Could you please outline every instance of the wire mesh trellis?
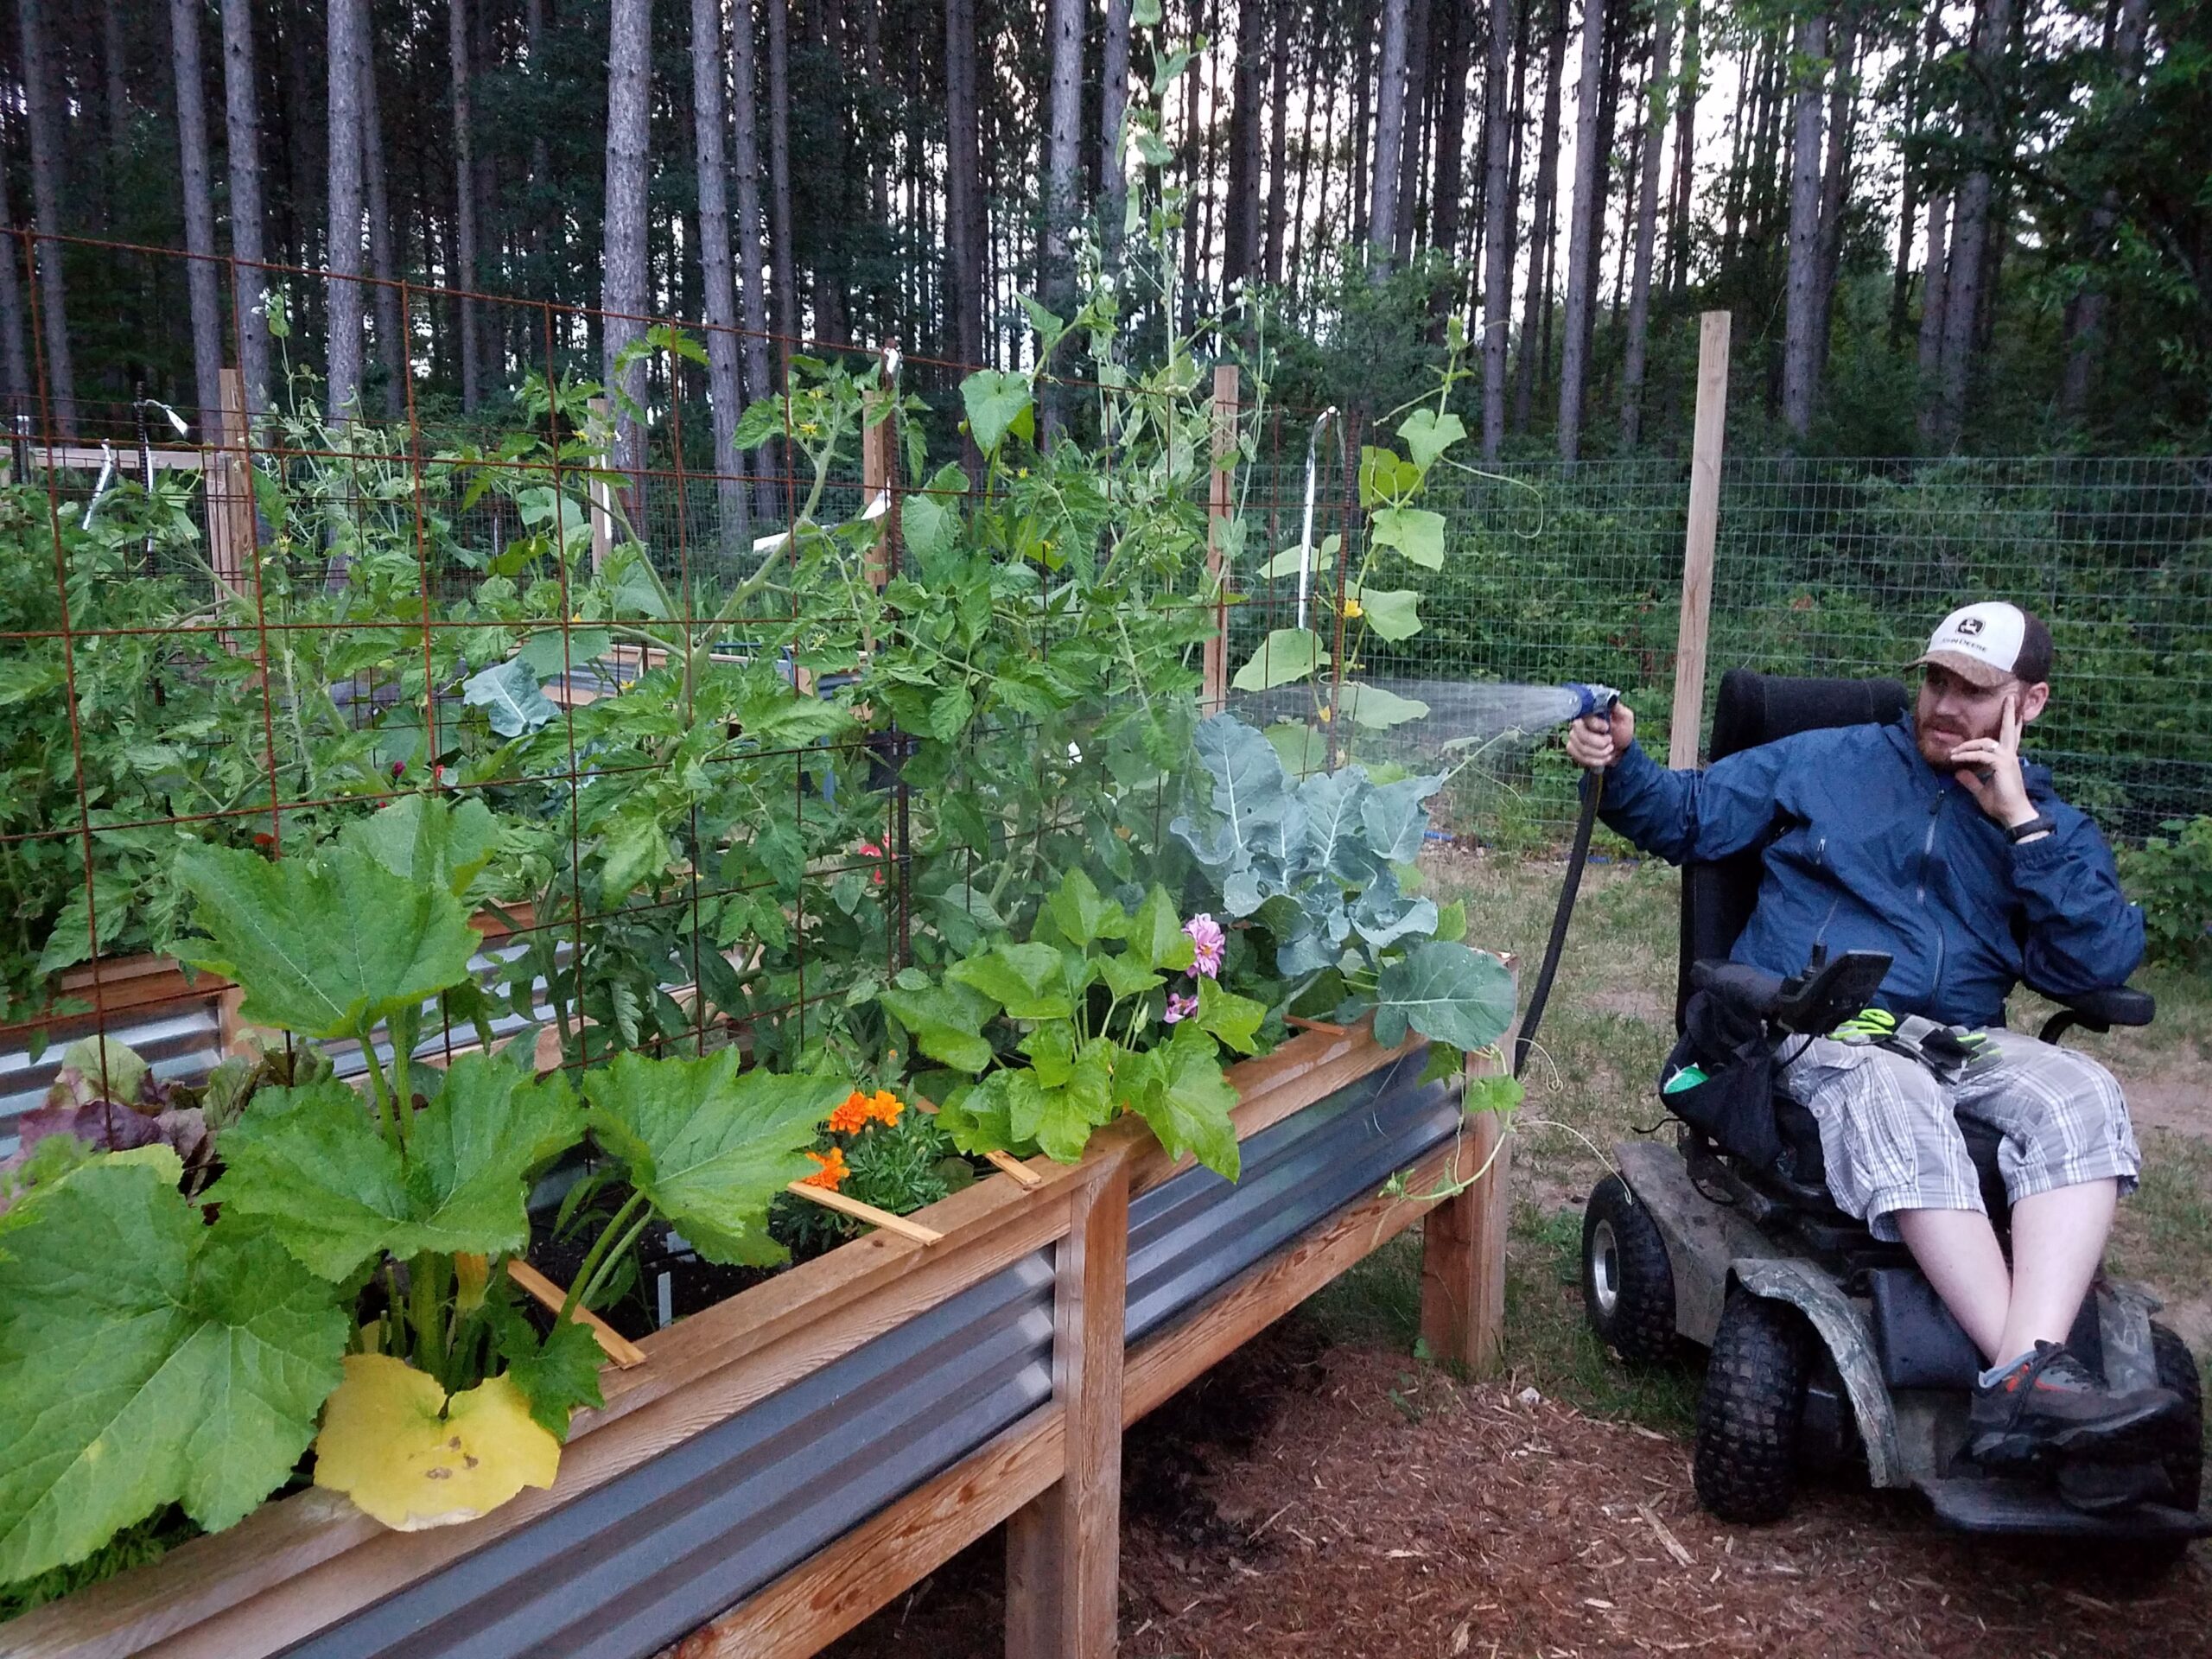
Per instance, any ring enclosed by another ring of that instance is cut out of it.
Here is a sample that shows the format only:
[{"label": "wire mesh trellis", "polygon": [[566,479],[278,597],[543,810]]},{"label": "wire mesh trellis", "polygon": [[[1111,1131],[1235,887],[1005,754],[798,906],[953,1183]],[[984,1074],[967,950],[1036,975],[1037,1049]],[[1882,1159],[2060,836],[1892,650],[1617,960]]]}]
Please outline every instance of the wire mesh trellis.
[{"label": "wire mesh trellis", "polygon": [[[237,381],[181,446],[145,435],[146,402],[73,398],[66,427],[45,380],[15,425],[0,668],[0,893],[6,899],[0,1123],[41,1104],[64,1041],[102,1033],[140,1048],[161,1082],[200,1076],[243,1036],[219,985],[187,982],[161,956],[190,934],[190,899],[173,874],[180,849],[210,842],[285,860],[326,848],[381,808],[429,795],[495,812],[487,876],[474,884],[482,998],[425,1007],[423,1052],[442,1056],[541,1026],[569,1066],[621,1047],[737,1043],[784,1064],[868,1014],[871,989],[1021,916],[1042,882],[1086,845],[1109,870],[1166,836],[1167,760],[1187,739],[1205,632],[1209,410],[1198,396],[1115,391],[1130,443],[1098,440],[1104,388],[1053,380],[1050,416],[1097,448],[1070,483],[999,457],[953,474],[961,368],[815,341],[767,340],[784,368],[761,445],[717,456],[704,381],[665,318],[626,319],[648,337],[639,465],[609,465],[607,409],[585,385],[605,315],[400,285],[406,373],[364,384],[361,421],[331,421],[300,341],[323,273],[225,265],[225,291],[270,294],[282,333],[269,404],[247,416]],[[466,303],[505,363],[499,420],[455,410],[438,390],[441,343]],[[1082,607],[1117,609],[1110,655],[1088,638]],[[152,251],[76,244],[75,257],[154,263]]]}]

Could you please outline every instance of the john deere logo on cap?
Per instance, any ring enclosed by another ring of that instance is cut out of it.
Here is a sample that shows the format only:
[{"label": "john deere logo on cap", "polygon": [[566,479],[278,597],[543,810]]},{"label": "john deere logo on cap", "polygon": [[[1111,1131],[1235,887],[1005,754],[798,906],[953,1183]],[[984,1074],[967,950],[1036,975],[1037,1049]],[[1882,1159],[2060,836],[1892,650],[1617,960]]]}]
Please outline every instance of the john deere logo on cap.
[{"label": "john deere logo on cap", "polygon": [[1980,616],[1967,615],[1960,619],[1956,625],[1956,632],[1962,636],[1977,636],[1984,631],[1985,620]]}]

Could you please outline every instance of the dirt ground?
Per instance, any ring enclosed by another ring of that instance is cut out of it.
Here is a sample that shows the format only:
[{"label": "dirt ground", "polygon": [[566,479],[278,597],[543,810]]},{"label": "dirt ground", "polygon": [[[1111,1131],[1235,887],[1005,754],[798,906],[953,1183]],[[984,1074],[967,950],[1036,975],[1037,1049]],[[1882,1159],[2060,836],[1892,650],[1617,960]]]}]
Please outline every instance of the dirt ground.
[{"label": "dirt ground", "polygon": [[[1982,1656],[2177,1659],[2212,1650],[2212,1586],[2202,1548],[2169,1578],[2130,1584],[2124,1563],[2045,1549],[1994,1548],[1937,1532],[1908,1501],[1865,1491],[1821,1491],[1790,1521],[1770,1529],[1726,1528],[1704,1516],[1690,1491],[1686,1446],[1649,1429],[1601,1421],[1497,1382],[1469,1384],[1372,1347],[1332,1345],[1295,1313],[1134,1431],[1126,1454],[1121,1633],[1132,1659],[1230,1659],[1281,1655],[1555,1659],[1696,1653],[1793,1656]],[[1001,1545],[992,1538],[962,1556],[830,1650],[840,1659],[992,1659],[1001,1651]]]}]

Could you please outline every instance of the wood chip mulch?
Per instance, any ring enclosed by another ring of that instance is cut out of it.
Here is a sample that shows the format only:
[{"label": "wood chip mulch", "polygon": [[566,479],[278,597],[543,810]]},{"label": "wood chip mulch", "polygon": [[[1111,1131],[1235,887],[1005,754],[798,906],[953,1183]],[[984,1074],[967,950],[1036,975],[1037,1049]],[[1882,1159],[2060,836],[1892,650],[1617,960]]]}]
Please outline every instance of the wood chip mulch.
[{"label": "wood chip mulch", "polygon": [[[1133,1659],[1245,1659],[1249,1656],[1421,1656],[1569,1659],[1620,1655],[1981,1656],[2170,1659],[2212,1653],[2212,1573],[2206,1545],[2169,1576],[2130,1583],[2123,1564],[2073,1550],[1968,1540],[1938,1531],[1910,1497],[1815,1488],[1788,1522],[1766,1529],[1726,1528],[1703,1515],[1690,1488],[1688,1446],[1646,1429],[1593,1421],[1561,1404],[1494,1383],[1467,1384],[1386,1351],[1321,1345],[1292,1318],[1134,1429],[1126,1452],[1121,1650]],[[843,1659],[979,1659],[1001,1653],[1000,1546],[986,1540],[830,1649]]]}]

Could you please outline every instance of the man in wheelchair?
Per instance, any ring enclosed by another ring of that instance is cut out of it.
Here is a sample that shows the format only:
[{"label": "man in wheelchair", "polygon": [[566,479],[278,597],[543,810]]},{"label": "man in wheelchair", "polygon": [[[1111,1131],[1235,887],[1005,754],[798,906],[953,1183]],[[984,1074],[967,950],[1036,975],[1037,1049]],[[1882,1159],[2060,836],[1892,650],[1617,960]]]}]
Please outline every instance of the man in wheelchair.
[{"label": "man in wheelchair", "polygon": [[[1637,745],[1631,710],[1579,721],[1567,739],[1570,756],[1602,779],[1602,820],[1639,848],[1678,864],[1756,852],[1762,860],[1756,906],[1732,950],[1732,961],[1782,977],[1854,950],[1890,957],[1872,1010],[1830,1029],[1784,1039],[1772,1059],[1780,1090],[1811,1112],[1833,1201],[1884,1241],[1901,1241],[1986,1363],[1971,1395],[1966,1455],[1989,1469],[2107,1458],[2182,1407],[2166,1387],[2109,1388],[2066,1345],[2100,1265],[2118,1198],[2134,1186],[2140,1159],[2120,1086],[2094,1059],[2002,1027],[2005,998],[2018,982],[2060,998],[2121,986],[2143,954],[2143,918],[2123,896],[2110,852],[2090,819],[2054,795],[2047,772],[2021,760],[2018,740],[2050,698],[2051,645],[2046,626],[2016,605],[1982,601],[1947,615],[1916,663],[1924,674],[1912,712],[1891,722],[1815,728],[1728,755],[1703,772],[1666,770]],[[1989,1217],[1959,1114],[1996,1128],[2012,1223],[2010,1264]]]}]

